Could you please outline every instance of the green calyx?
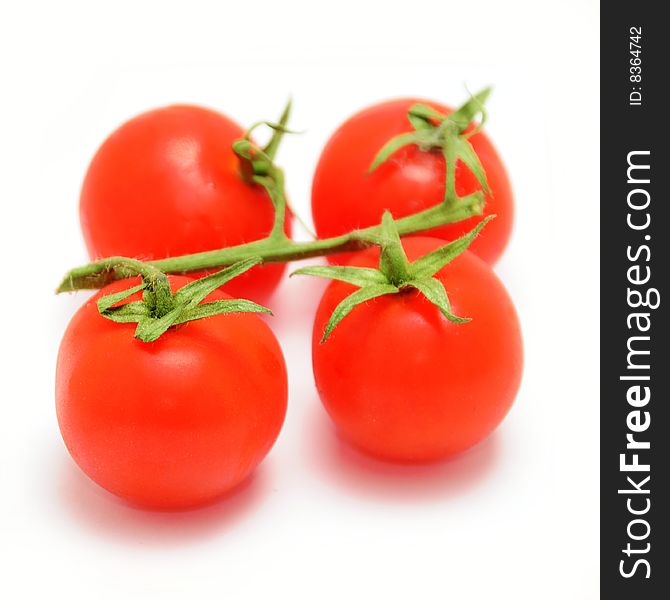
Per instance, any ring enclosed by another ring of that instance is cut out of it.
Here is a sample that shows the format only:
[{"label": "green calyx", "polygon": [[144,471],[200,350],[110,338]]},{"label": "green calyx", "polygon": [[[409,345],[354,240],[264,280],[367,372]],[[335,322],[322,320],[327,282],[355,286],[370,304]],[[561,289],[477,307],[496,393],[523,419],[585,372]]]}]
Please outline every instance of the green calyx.
[{"label": "green calyx", "polygon": [[[305,230],[309,232],[309,228],[299,216],[297,212],[291,209],[284,192],[284,173],[273,161],[285,133],[296,134],[301,132],[288,129],[287,125],[291,110],[292,103],[289,99],[278,122],[260,121],[252,125],[246,132],[243,138],[234,142],[232,147],[240,161],[240,174],[248,183],[260,185],[265,189],[272,203],[275,217],[272,229],[267,239],[271,241],[288,241],[284,230],[286,209],[291,210],[292,214]],[[260,126],[266,126],[273,130],[272,136],[267,144],[262,148],[254,144],[251,140],[251,133]]]},{"label": "green calyx", "polygon": [[[445,115],[425,104],[415,104],[409,108],[408,118],[415,131],[398,135],[387,142],[379,151],[369,168],[369,173],[373,172],[396,152],[407,145],[415,145],[423,151],[440,150],[445,161],[445,191],[444,202],[448,205],[452,205],[460,199],[456,191],[455,174],[457,160],[463,162],[474,175],[486,194],[490,192],[485,172],[469,138],[480,130],[486,118],[484,105],[492,89],[487,88],[472,97],[464,104],[451,114]],[[468,131],[471,122],[479,114],[482,120],[476,127]]]},{"label": "green calyx", "polygon": [[[287,202],[284,192],[284,175],[282,170],[274,164],[274,158],[285,133],[296,133],[286,128],[290,114],[292,104],[290,99],[286,105],[278,122],[260,121],[250,127],[243,138],[234,142],[232,148],[240,161],[240,174],[247,182],[262,186],[266,191],[273,205],[275,217],[272,230],[267,239],[271,240],[286,239],[284,228]],[[273,132],[269,142],[262,148],[254,144],[250,139],[253,131],[261,125],[269,127]]]},{"label": "green calyx", "polygon": [[377,297],[390,294],[395,294],[408,289],[418,290],[424,297],[437,307],[449,321],[459,324],[471,320],[453,314],[447,293],[441,281],[433,276],[442,268],[467,249],[470,244],[494,215],[485,218],[467,234],[410,263],[404,251],[395,221],[387,210],[383,217],[380,233],[370,237],[370,242],[380,246],[380,262],[379,269],[351,266],[317,266],[301,268],[291,274],[309,275],[342,281],[356,286],[360,288],[342,300],[334,310],[326,326],[321,342],[325,341],[337,325],[357,306]]},{"label": "green calyx", "polygon": [[[156,340],[171,327],[191,321],[222,314],[236,312],[271,313],[269,309],[245,299],[218,300],[210,302],[202,302],[206,297],[217,288],[261,262],[260,258],[249,258],[211,275],[195,280],[173,293],[166,275],[156,268],[144,263],[127,259],[116,259],[125,262],[122,267],[136,275],[142,276],[142,283],[123,291],[104,296],[97,301],[99,313],[104,317],[118,323],[137,323],[134,336],[144,342],[152,342]],[[142,300],[135,301],[124,304],[119,303],[140,291],[144,292]]]}]

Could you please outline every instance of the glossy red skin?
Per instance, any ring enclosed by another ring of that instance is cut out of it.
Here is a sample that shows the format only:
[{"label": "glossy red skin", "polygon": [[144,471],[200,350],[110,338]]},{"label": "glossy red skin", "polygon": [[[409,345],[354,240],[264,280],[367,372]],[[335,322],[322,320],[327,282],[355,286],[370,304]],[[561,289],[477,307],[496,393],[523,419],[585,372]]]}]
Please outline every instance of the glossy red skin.
[{"label": "glossy red skin", "polygon": [[[274,210],[264,188],[244,182],[239,173],[239,160],[232,150],[232,143],[244,135],[243,129],[224,115],[201,107],[177,105],[149,111],[128,121],[111,134],[95,154],[86,174],[80,197],[80,219],[85,242],[92,259],[118,255],[144,259],[156,259],[211,250],[252,241],[265,237],[272,229]],[[280,281],[285,268],[284,264],[270,264],[255,268],[227,284],[224,289],[232,295],[262,301],[269,297]],[[291,216],[287,213],[286,232],[290,234]]]},{"label": "glossy red skin", "polygon": [[[315,318],[313,337],[313,368],[320,398],[341,434],[358,448],[378,458],[400,462],[422,462],[442,459],[462,451],[482,440],[494,430],[511,407],[520,384],[523,359],[521,331],[515,309],[507,292],[488,264],[468,251],[440,271],[438,277],[447,289],[454,313],[473,320],[464,324],[450,323],[436,308],[417,292],[411,291],[381,297],[354,308],[337,326],[324,343],[319,343],[330,315],[337,304],[356,287],[335,281],[326,289]],[[417,237],[404,240],[404,246],[411,261],[445,243],[433,238]],[[352,264],[374,268],[378,263],[378,250],[370,249],[358,255]]]},{"label": "glossy red skin", "polygon": [[[56,409],[61,432],[70,454],[85,473],[98,484],[131,503],[151,508],[168,509],[187,508],[211,502],[243,482],[266,455],[281,429],[287,406],[287,375],[281,348],[268,326],[256,314],[228,314],[191,322],[169,330],[152,344],[133,339],[134,324],[117,324],[100,316],[95,301],[101,296],[128,287],[128,280],[112,284],[87,301],[74,316],[65,333],[59,350],[56,378]],[[173,291],[190,280],[184,277],[172,277]],[[227,294],[216,290],[207,300],[229,298]]]},{"label": "glossy red skin", "polygon": [[[390,210],[395,218],[407,216],[443,202],[445,187],[445,163],[440,151],[422,151],[416,145],[407,146],[395,153],[372,173],[367,173],[372,161],[384,144],[397,135],[413,130],[407,118],[408,109],[417,102],[425,103],[445,114],[453,112],[451,108],[431,101],[404,98],[376,104],[354,115],[337,129],[323,150],[315,171],[312,188],[312,213],[317,235],[323,238],[342,234],[354,229],[378,224],[385,210]],[[469,249],[490,264],[494,264],[505,249],[511,235],[514,208],[511,187],[505,168],[490,140],[483,132],[469,138],[486,172],[492,195],[487,196],[484,215],[498,215],[471,245]],[[422,234],[452,240],[471,230],[482,217],[478,216],[456,223],[436,228]],[[476,177],[459,161],[456,168],[456,189],[460,197],[481,189]],[[341,262],[351,255],[334,255],[334,262]]]}]

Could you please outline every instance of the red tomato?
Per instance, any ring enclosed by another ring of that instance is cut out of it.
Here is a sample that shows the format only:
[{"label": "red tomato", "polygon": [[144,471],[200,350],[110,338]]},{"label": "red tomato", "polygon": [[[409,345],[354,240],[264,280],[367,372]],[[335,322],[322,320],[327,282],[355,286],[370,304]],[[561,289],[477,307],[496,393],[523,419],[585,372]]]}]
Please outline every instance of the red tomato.
[{"label": "red tomato", "polygon": [[[106,287],[83,305],[70,322],[61,344],[57,362],[56,393],[57,416],[64,441],[74,460],[90,478],[111,492],[135,504],[158,508],[187,508],[214,500],[244,481],[269,451],[282,426],[287,404],[287,376],[282,351],[269,327],[256,314],[232,313],[195,321],[170,329],[153,343],[145,343],[133,338],[134,324],[118,324],[99,315],[95,301],[102,295],[129,287],[127,280]],[[170,278],[173,289],[184,286],[190,279],[178,276]],[[216,290],[208,300],[228,298],[227,294]]]},{"label": "red tomato", "polygon": [[[84,181],[80,201],[80,216],[83,233],[90,256],[94,259],[116,255],[145,259],[156,259],[211,250],[256,240],[266,236],[271,230],[274,212],[270,199],[262,187],[244,182],[239,173],[239,161],[230,146],[245,134],[242,128],[222,114],[196,106],[170,106],[150,111],[131,119],[110,135],[93,158]],[[223,288],[234,296],[264,301],[278,285],[285,268],[282,263],[258,266],[229,283]],[[290,215],[287,214],[286,232],[290,233]]]},{"label": "red tomato", "polygon": [[[398,99],[374,105],[356,114],[340,126],[327,143],[317,164],[312,187],[312,214],[318,237],[328,237],[342,234],[354,229],[378,224],[385,210],[390,210],[394,218],[400,218],[436,205],[443,200],[445,189],[445,163],[440,151],[423,151],[414,145],[403,147],[369,175],[368,170],[379,150],[395,135],[414,130],[407,118],[408,109],[417,102],[428,104],[445,115],[451,113],[452,109],[434,102],[416,99]],[[484,215],[498,215],[470,246],[470,250],[492,265],[500,257],[509,240],[513,219],[513,201],[511,188],[504,166],[485,133],[477,133],[470,140],[485,170],[492,195],[487,197]],[[470,231],[481,217],[474,217],[463,221],[434,229],[424,234],[452,241]],[[481,189],[476,177],[459,161],[456,168],[456,189],[460,197]]]},{"label": "red tomato", "polygon": [[[403,462],[429,461],[450,456],[475,444],[491,433],[509,410],[519,387],[522,369],[522,339],[516,312],[509,295],[490,267],[472,253],[466,252],[438,272],[437,277],[445,284],[454,314],[473,319],[465,324],[455,324],[447,320],[438,309],[416,291],[402,291],[398,294],[383,296],[356,307],[337,326],[324,343],[320,343],[328,319],[338,303],[357,288],[347,283],[332,282],[326,290],[316,313],[313,336],[313,365],[316,383],[322,401],[340,432],[357,447],[380,458]],[[445,243],[434,238],[416,237],[402,241],[409,257],[412,261]],[[370,249],[360,254],[351,264],[369,267],[378,266],[378,249]]]}]

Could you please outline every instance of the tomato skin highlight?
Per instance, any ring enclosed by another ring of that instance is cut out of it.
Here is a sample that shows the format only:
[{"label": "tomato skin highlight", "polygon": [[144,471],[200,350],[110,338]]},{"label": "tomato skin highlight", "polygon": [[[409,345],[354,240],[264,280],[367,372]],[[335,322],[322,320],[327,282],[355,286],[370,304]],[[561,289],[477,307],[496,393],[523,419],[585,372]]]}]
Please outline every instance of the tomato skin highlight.
[{"label": "tomato skin highlight", "polygon": [[[146,260],[163,258],[217,249],[261,239],[270,232],[274,218],[272,203],[263,187],[245,182],[239,174],[239,161],[232,149],[233,142],[244,135],[243,129],[223,114],[197,106],[175,105],[148,111],[124,123],[105,140],[91,161],[83,183],[80,199],[80,221],[89,256],[93,259],[119,255]],[[270,296],[281,280],[285,267],[282,263],[255,267],[223,288],[232,295],[262,302]],[[290,236],[291,216],[287,210],[286,231]]]},{"label": "tomato skin highlight", "polygon": [[[256,314],[232,313],[191,322],[170,329],[155,342],[145,343],[133,338],[134,324],[117,324],[98,314],[96,302],[101,295],[125,289],[133,283],[127,280],[114,283],[94,295],[75,314],[66,331],[59,350],[56,379],[56,404],[58,421],[65,444],[77,464],[96,483],[133,504],[160,509],[188,508],[216,500],[246,479],[271,448],[283,424],[287,403],[287,373],[281,349],[269,327]],[[188,277],[170,277],[173,291],[191,281]],[[230,297],[218,289],[208,297],[208,301]]]},{"label": "tomato skin highlight", "polygon": [[[372,161],[384,144],[398,134],[414,131],[407,117],[407,110],[415,103],[425,103],[446,115],[454,111],[449,107],[424,99],[404,98],[375,104],[355,114],[339,127],[324,147],[314,174],[312,188],[312,215],[317,235],[322,238],[343,234],[350,230],[379,224],[386,209],[397,219],[436,205],[443,201],[445,190],[445,162],[439,150],[423,151],[414,145],[403,147],[372,173],[367,173]],[[469,249],[490,264],[494,264],[504,251],[512,231],[514,207],[511,186],[504,166],[488,137],[481,132],[469,138],[484,168],[492,194],[487,197],[483,215],[497,214],[497,218],[491,222],[472,244]],[[420,234],[452,241],[471,230],[482,217],[478,216],[433,229]],[[456,167],[456,191],[461,197],[481,189],[474,175],[459,161]],[[348,255],[333,255],[331,262],[343,263],[352,256]]]},{"label": "tomato skin highlight", "polygon": [[[516,311],[506,290],[488,265],[473,254],[467,251],[437,273],[448,292],[454,314],[473,319],[465,324],[450,323],[434,305],[414,290],[380,297],[354,308],[337,326],[324,343],[320,341],[331,313],[338,303],[357,288],[334,280],[325,291],[315,317],[313,336],[313,366],[316,384],[322,402],[343,437],[360,449],[378,458],[399,462],[424,462],[442,459],[463,451],[488,436],[502,420],[512,405],[520,384],[523,360],[522,338]],[[402,240],[408,257],[413,260],[443,245],[444,241],[433,238],[415,237]],[[358,266],[377,267],[379,250],[372,248],[361,253],[350,263]]]}]

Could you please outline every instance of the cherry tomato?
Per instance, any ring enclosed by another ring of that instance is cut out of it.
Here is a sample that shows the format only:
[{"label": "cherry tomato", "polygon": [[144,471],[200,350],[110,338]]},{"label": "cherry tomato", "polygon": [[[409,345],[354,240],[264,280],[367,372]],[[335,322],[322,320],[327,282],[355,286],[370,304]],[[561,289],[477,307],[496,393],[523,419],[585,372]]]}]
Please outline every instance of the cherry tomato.
[{"label": "cherry tomato", "polygon": [[[61,432],[69,452],[84,472],[99,485],[132,503],[155,508],[184,508],[206,503],[219,497],[244,481],[269,451],[282,426],[287,404],[287,376],[282,351],[270,328],[254,313],[231,313],[191,322],[169,329],[156,342],[146,343],[133,338],[134,324],[118,324],[99,315],[96,303],[99,296],[128,288],[128,280],[114,283],[93,296],[75,314],[66,331],[58,354],[56,384],[56,409]],[[179,276],[169,278],[174,291],[190,279]],[[209,300],[228,298],[227,294],[217,290],[209,296]],[[126,301],[139,300],[139,294]]]},{"label": "cherry tomato", "polygon": [[[222,114],[201,107],[177,105],[149,111],[128,121],[111,134],[95,154],[84,180],[80,201],[81,226],[90,256],[94,259],[116,255],[145,259],[156,259],[211,250],[264,238],[271,230],[274,212],[270,199],[262,187],[244,181],[239,173],[239,161],[230,146],[245,134],[242,128]],[[229,283],[223,288],[236,297],[250,298],[262,302],[275,290],[285,269],[283,263],[258,266]],[[291,216],[287,212],[286,231],[290,233]]]},{"label": "cherry tomato", "polygon": [[[416,99],[397,99],[374,105],[354,115],[337,129],[323,149],[314,175],[312,189],[312,214],[318,237],[328,237],[342,234],[354,229],[378,224],[385,210],[390,210],[394,218],[400,218],[436,205],[442,201],[445,193],[445,162],[439,150],[423,151],[414,145],[403,147],[369,175],[368,170],[374,158],[385,143],[400,133],[414,131],[407,117],[408,108],[420,101],[447,115],[453,109],[433,102]],[[500,257],[509,240],[513,219],[513,201],[511,187],[504,167],[496,151],[486,135],[481,132],[469,138],[485,170],[492,194],[486,198],[484,215],[497,214],[496,218],[470,246],[470,250],[492,265]],[[425,235],[454,240],[472,229],[481,217],[475,217],[430,230]],[[459,161],[456,168],[456,190],[460,197],[481,189],[476,177]],[[342,262],[346,257],[334,255],[335,262]]]},{"label": "cherry tomato", "polygon": [[[357,287],[336,280],[326,289],[315,318],[313,337],[313,369],[320,398],[341,434],[355,446],[379,458],[402,462],[430,461],[450,456],[475,444],[491,433],[511,407],[520,383],[522,368],[522,339],[516,312],[508,293],[487,263],[468,251],[439,271],[436,276],[446,287],[454,314],[473,319],[460,325],[448,321],[437,308],[416,291],[402,291],[397,294],[383,296],[355,307],[336,327],[324,343],[319,343],[333,309]],[[413,261],[445,243],[434,238],[416,237],[402,240],[408,256]],[[350,264],[376,268],[379,258],[377,248],[361,252]]]}]

